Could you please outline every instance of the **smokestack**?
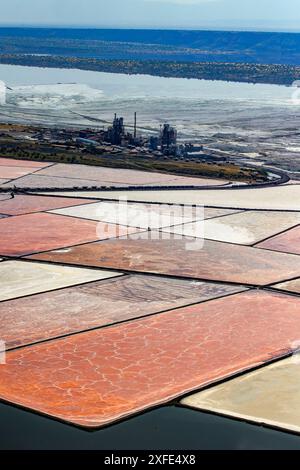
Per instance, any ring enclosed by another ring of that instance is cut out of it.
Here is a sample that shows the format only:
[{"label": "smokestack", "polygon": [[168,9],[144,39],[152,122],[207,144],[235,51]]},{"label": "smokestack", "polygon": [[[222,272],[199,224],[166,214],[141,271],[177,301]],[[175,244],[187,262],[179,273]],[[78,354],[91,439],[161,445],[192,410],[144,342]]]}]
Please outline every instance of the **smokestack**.
[{"label": "smokestack", "polygon": [[134,116],[134,139],[136,139],[137,135],[137,114],[135,111]]}]

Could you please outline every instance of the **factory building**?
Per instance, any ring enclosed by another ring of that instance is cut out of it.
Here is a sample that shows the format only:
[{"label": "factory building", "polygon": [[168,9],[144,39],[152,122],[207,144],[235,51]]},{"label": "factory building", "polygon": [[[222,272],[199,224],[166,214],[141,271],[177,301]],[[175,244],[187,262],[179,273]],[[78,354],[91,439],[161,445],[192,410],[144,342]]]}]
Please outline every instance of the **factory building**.
[{"label": "factory building", "polygon": [[174,153],[174,150],[176,153],[177,139],[177,133],[176,129],[169,124],[165,123],[163,126],[160,133],[161,151],[166,154],[170,154]]},{"label": "factory building", "polygon": [[121,145],[124,134],[125,136],[124,120],[122,117],[118,118],[116,114],[115,114],[112,126],[108,128],[105,138],[107,141],[114,145]]},{"label": "factory building", "polygon": [[112,124],[104,133],[101,140],[114,145],[125,147],[135,146],[137,147],[142,146],[144,142],[142,138],[137,136],[137,117],[135,112],[134,117],[134,132],[133,134],[129,132],[125,132],[124,119],[123,117],[117,117],[116,113]]},{"label": "factory building", "polygon": [[151,136],[149,139],[149,149],[152,151],[157,151],[159,146],[159,138],[155,136]]}]

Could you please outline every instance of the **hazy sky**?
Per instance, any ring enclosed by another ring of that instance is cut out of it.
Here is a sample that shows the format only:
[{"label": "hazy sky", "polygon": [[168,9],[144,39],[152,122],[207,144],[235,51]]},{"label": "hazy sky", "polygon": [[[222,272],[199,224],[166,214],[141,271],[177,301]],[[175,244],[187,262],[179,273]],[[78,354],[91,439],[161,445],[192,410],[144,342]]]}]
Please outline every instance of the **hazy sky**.
[{"label": "hazy sky", "polygon": [[300,15],[299,0],[9,0],[5,2],[1,0],[0,24],[55,25],[73,25],[115,27],[178,27],[199,28],[203,27],[248,29],[247,28],[280,30],[285,29],[300,29]]}]

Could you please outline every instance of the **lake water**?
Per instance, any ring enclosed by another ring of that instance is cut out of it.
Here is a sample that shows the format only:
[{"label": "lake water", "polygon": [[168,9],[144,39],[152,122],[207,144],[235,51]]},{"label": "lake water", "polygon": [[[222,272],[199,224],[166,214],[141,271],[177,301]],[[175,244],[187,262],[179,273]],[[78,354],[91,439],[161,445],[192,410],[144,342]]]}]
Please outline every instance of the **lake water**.
[{"label": "lake water", "polygon": [[69,126],[78,127],[89,126],[102,128],[112,121],[114,113],[124,117],[129,130],[133,123],[134,112],[137,111],[139,131],[143,133],[157,133],[164,122],[169,122],[177,127],[179,140],[197,142],[202,144],[210,150],[217,150],[234,157],[242,157],[246,162],[255,160],[255,164],[266,164],[293,171],[292,178],[299,169],[300,159],[300,88],[270,85],[155,77],[143,75],[113,74],[72,69],[54,69],[4,65],[0,65],[0,80],[4,81],[12,89],[7,91],[6,106],[0,106],[0,121],[17,122],[58,126]]},{"label": "lake water", "polygon": [[[155,128],[167,120],[177,125],[182,136],[196,136],[198,132],[216,132],[222,124],[229,131],[232,125],[232,131],[237,130],[231,121],[259,118],[260,115],[281,110],[296,111],[292,98],[293,88],[273,85],[258,85],[217,81],[153,77],[144,75],[134,76],[77,70],[57,69],[46,69],[31,67],[0,65],[0,78],[13,90],[7,92],[7,107],[0,107],[0,112],[8,118],[54,123],[61,122],[88,124],[87,120],[74,115],[73,111],[96,118],[111,121],[114,112],[124,116],[128,123],[132,123],[134,110],[138,112],[139,123],[141,127],[148,126]],[[50,113],[45,115],[45,109]]]}]

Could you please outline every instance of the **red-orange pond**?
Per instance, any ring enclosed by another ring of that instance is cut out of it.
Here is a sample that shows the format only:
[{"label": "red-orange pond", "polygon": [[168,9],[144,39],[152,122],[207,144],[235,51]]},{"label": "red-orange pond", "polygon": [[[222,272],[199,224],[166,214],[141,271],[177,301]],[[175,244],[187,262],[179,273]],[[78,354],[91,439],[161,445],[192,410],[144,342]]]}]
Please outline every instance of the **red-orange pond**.
[{"label": "red-orange pond", "polygon": [[36,252],[51,250],[92,241],[106,239],[130,233],[137,232],[138,229],[86,220],[70,217],[44,213],[36,213],[6,218],[0,220],[0,255],[15,256],[20,256]]},{"label": "red-orange pond", "polygon": [[300,299],[294,296],[254,290],[223,298],[118,325],[7,352],[7,363],[0,367],[0,398],[7,401],[74,424],[87,427],[99,427],[159,404],[165,403],[186,393],[282,356],[291,351],[294,343],[299,338],[300,320]]},{"label": "red-orange pond", "polygon": [[10,215],[19,215],[23,214],[36,212],[69,207],[73,206],[86,205],[95,201],[87,199],[85,200],[73,198],[53,197],[42,196],[20,195],[16,194],[14,198],[11,198],[10,194],[5,193],[5,197],[0,199],[0,213]]},{"label": "red-orange pond", "polygon": [[241,287],[195,281],[190,281],[149,276],[136,276],[132,275],[93,282],[78,286],[0,303],[0,323],[1,339],[6,342],[6,348],[11,348],[98,327],[168,310],[242,291],[245,289]]}]

